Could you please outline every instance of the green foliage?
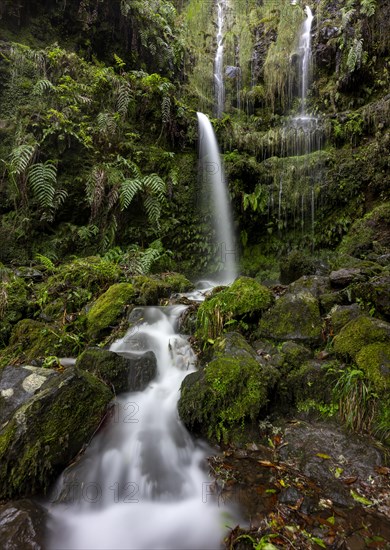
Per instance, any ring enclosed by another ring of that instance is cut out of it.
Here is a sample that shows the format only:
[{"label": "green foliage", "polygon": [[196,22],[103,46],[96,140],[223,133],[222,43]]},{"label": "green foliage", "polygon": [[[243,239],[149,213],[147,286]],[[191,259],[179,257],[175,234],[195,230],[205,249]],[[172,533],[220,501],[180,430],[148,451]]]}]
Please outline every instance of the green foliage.
[{"label": "green foliage", "polygon": [[47,161],[46,163],[35,164],[29,169],[28,180],[33,192],[41,207],[46,208],[52,208],[55,194],[55,187],[57,179],[57,171],[56,166],[51,163],[51,161]]},{"label": "green foliage", "polygon": [[376,0],[361,0],[360,3],[361,4],[360,9],[362,14],[368,16],[366,17],[371,17],[375,13],[377,6]]}]

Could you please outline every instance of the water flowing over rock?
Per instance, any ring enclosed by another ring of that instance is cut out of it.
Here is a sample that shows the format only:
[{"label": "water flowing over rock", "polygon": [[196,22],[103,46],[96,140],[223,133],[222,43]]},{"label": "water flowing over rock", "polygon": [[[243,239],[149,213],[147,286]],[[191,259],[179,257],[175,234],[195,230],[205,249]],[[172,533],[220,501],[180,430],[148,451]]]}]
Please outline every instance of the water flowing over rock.
[{"label": "water flowing over rock", "polygon": [[213,227],[215,232],[215,246],[217,250],[217,260],[220,266],[218,280],[221,284],[231,282],[237,277],[238,252],[234,234],[232,216],[224,170],[215,133],[208,117],[202,113],[197,113],[199,126],[199,156],[202,202],[210,209],[210,200]]}]

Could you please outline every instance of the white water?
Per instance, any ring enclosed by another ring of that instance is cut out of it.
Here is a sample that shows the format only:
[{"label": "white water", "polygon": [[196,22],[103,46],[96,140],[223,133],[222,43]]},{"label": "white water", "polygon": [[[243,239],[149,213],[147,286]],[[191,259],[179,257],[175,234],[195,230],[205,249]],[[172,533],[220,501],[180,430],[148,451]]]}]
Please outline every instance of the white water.
[{"label": "white water", "polygon": [[309,6],[305,6],[305,12],[307,17],[303,23],[299,41],[299,50],[301,54],[301,106],[302,114],[306,114],[306,102],[309,80],[311,65],[311,30],[313,18],[312,12]]},{"label": "white water", "polygon": [[198,112],[199,136],[199,152],[200,172],[203,182],[202,195],[212,202],[206,206],[210,207],[213,214],[213,222],[215,233],[215,243],[217,250],[218,258],[221,268],[218,277],[218,282],[226,284],[232,282],[237,276],[237,269],[238,257],[234,235],[233,226],[233,222],[228,193],[221,157],[216,137],[211,123],[208,117],[204,114]]},{"label": "white water", "polygon": [[225,99],[225,91],[223,73],[223,53],[224,49],[223,44],[223,37],[224,13],[226,0],[219,0],[217,3],[217,50],[214,62],[214,75],[216,116],[220,118],[223,112]]},{"label": "white water", "polygon": [[194,370],[195,358],[186,337],[177,334],[177,321],[186,306],[139,308],[137,312],[142,321],[112,346],[112,350],[124,355],[152,350],[157,357],[158,375],[144,391],[124,394],[117,399],[112,420],[94,439],[79,462],[65,472],[57,484],[56,498],[63,504],[54,504],[50,507],[49,538],[47,547],[54,550],[93,549],[124,549],[128,550],[181,549],[195,550],[220,548],[225,528],[221,509],[211,495],[211,482],[203,468],[206,455],[205,445],[193,440],[179,419],[177,409],[180,386],[186,375]]}]

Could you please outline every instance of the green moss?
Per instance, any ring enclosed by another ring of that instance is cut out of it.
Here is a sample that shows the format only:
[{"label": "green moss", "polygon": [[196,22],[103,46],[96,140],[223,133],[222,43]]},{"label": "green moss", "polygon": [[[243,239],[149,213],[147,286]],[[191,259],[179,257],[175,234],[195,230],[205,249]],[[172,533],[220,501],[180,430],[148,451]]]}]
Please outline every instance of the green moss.
[{"label": "green moss", "polygon": [[28,288],[25,282],[22,278],[14,276],[12,273],[7,273],[7,270],[3,270],[3,279],[1,282],[1,272],[0,275],[0,346],[1,347],[7,344],[10,334],[13,323],[14,324],[21,319],[27,308]]},{"label": "green moss", "polygon": [[132,278],[132,281],[136,295],[136,303],[142,305],[156,305],[161,298],[169,298],[174,293],[190,291],[194,286],[185,276],[178,273],[163,273],[163,274],[148,276],[142,275]]},{"label": "green moss", "polygon": [[380,392],[387,390],[389,388],[390,376],[390,342],[383,343],[381,342],[364,346],[357,354],[355,360],[358,367],[362,370],[369,381],[373,383],[374,389],[375,391]]},{"label": "green moss", "polygon": [[90,374],[68,369],[65,373],[49,381],[45,388],[24,405],[18,409],[11,421],[0,431],[0,498],[13,498],[17,496],[28,495],[47,490],[59,472],[79,451],[83,444],[87,443],[99,424],[107,405],[112,397],[110,390]]},{"label": "green moss", "polygon": [[279,273],[279,266],[277,260],[271,256],[265,256],[263,252],[263,248],[261,245],[245,246],[240,262],[241,264],[241,269],[244,274],[250,277],[255,277],[260,280],[264,280],[273,276],[274,278],[278,279]]},{"label": "green moss", "polygon": [[385,253],[389,251],[390,247],[390,235],[388,229],[390,221],[390,203],[386,203],[379,206],[354,223],[348,233],[343,239],[338,249],[342,253],[360,256],[363,256],[374,249],[376,252]]},{"label": "green moss", "polygon": [[134,292],[133,285],[128,283],[118,283],[113,285],[103,294],[97,299],[90,310],[87,314],[87,334],[90,339],[98,339],[106,333],[117,321],[119,317],[124,311],[125,307],[129,305],[134,296]]},{"label": "green moss", "polygon": [[271,305],[273,298],[270,290],[253,279],[245,277],[241,277],[234,282],[230,287],[222,290],[202,303],[198,311],[196,336],[204,340],[217,338],[226,328],[231,327],[234,322],[243,319],[247,320],[253,315],[259,316],[260,313]]},{"label": "green moss", "polygon": [[254,357],[254,350],[250,348],[241,335],[237,335],[227,348],[223,336],[215,342],[216,357],[201,371],[188,376],[183,382],[181,397],[179,404],[179,412],[182,419],[190,428],[199,429],[205,435],[211,439],[226,442],[231,439],[234,431],[244,426],[245,421],[256,419],[259,413],[267,404],[269,388],[274,386],[278,375],[277,371],[271,367],[264,367],[259,364]]},{"label": "green moss", "polygon": [[357,304],[353,304],[348,306],[334,306],[330,312],[330,320],[334,333],[337,334],[347,323],[361,315],[361,310]]},{"label": "green moss", "polygon": [[356,319],[351,321],[341,329],[340,333],[333,339],[333,346],[335,351],[342,356],[349,357],[354,359],[360,350],[367,345],[379,342],[388,342],[390,339],[390,324],[380,320],[364,316],[361,316]]},{"label": "green moss", "polygon": [[319,310],[318,300],[309,291],[301,291],[296,293],[290,293],[283,296],[277,300],[274,306],[265,313],[259,323],[259,336],[269,338],[276,340],[292,340],[309,344],[317,344],[321,338],[322,322]]},{"label": "green moss", "polygon": [[285,342],[282,346],[281,351],[284,355],[284,366],[287,371],[298,368],[311,357],[312,353],[309,349],[301,345],[291,341]]}]

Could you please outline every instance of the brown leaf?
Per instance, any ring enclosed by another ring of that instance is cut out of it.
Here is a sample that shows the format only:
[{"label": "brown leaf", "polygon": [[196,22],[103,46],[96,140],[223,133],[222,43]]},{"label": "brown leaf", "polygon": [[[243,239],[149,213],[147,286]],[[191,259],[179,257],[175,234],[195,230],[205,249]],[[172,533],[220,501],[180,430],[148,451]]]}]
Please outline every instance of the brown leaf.
[{"label": "brown leaf", "polygon": [[379,467],[375,467],[375,471],[380,474],[382,475],[386,475],[390,474],[390,469],[389,467],[381,466],[377,466]]},{"label": "brown leaf", "polygon": [[356,482],[358,478],[357,476],[350,476],[352,477],[343,478],[342,482],[348,485],[352,484]]}]

